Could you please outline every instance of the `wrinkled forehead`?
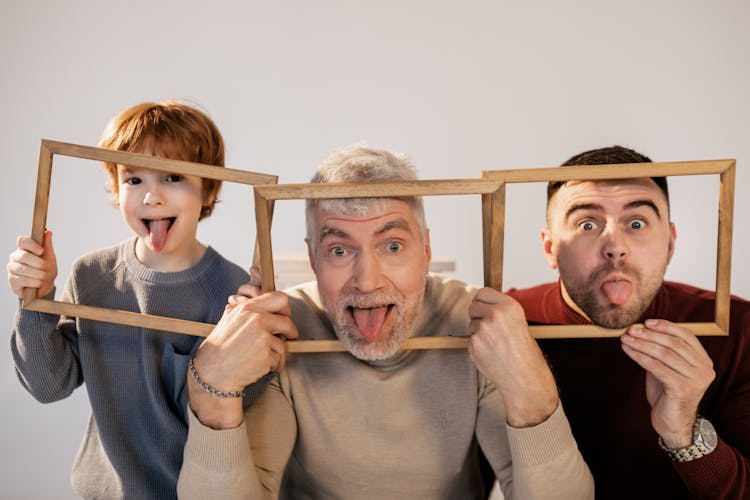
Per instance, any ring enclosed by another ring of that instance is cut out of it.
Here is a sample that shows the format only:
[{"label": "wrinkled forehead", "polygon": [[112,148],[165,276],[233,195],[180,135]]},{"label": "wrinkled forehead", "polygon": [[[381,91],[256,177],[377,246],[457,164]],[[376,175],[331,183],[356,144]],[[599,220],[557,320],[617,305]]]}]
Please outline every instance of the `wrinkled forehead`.
[{"label": "wrinkled forehead", "polygon": [[580,205],[586,205],[599,206],[603,208],[614,208],[623,207],[634,201],[649,201],[655,204],[664,214],[668,214],[668,204],[664,193],[651,178],[631,178],[629,179],[603,180],[577,180],[569,181],[562,185],[550,200],[548,208],[548,217],[554,218],[564,215],[571,206]]},{"label": "wrinkled forehead", "polygon": [[321,200],[314,212],[315,227],[317,231],[324,227],[331,225],[342,225],[376,222],[385,222],[391,219],[400,219],[406,221],[409,225],[418,226],[416,215],[412,205],[405,201],[392,198],[357,198],[353,199],[343,199]]}]

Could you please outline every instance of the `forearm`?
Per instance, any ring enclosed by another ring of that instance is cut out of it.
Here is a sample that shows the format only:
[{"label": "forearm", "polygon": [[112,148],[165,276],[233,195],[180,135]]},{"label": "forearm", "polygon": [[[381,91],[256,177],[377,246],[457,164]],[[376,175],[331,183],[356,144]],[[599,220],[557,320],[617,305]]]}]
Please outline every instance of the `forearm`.
[{"label": "forearm", "polygon": [[517,397],[513,399],[506,399],[506,417],[508,425],[517,428],[526,428],[536,426],[546,421],[555,411],[560,406],[560,401],[556,387],[553,382],[549,387],[541,387],[534,391],[530,389],[521,397]]},{"label": "forearm", "polygon": [[205,426],[217,430],[233,429],[241,425],[244,421],[243,406],[243,398],[239,397],[219,398],[205,391],[197,382],[190,372],[187,375],[187,380],[189,399],[189,405],[196,418]]}]

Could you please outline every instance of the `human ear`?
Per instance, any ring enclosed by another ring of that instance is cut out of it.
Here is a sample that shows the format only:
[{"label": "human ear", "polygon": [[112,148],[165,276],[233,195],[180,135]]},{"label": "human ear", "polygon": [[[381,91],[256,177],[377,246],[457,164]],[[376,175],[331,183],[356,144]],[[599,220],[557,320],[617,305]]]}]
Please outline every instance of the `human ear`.
[{"label": "human ear", "polygon": [[316,266],[313,249],[309,238],[305,238],[305,242],[307,246],[309,263],[314,273],[317,275]]},{"label": "human ear", "polygon": [[214,192],[205,192],[203,196],[203,207],[207,207],[211,206],[214,202],[216,198],[216,193]]},{"label": "human ear", "polygon": [[541,241],[542,241],[543,250],[546,259],[549,265],[553,269],[558,269],[557,260],[557,256],[556,254],[557,250],[556,246],[553,241],[551,232],[549,228],[543,228],[540,232]]},{"label": "human ear", "polygon": [[429,264],[431,261],[432,256],[431,252],[430,237],[429,229],[425,229],[424,232],[424,243],[426,260],[428,268],[429,268]]},{"label": "human ear", "polygon": [[675,247],[676,233],[676,227],[674,223],[670,221],[670,230],[668,248],[668,254],[667,263],[670,262],[674,252]]}]

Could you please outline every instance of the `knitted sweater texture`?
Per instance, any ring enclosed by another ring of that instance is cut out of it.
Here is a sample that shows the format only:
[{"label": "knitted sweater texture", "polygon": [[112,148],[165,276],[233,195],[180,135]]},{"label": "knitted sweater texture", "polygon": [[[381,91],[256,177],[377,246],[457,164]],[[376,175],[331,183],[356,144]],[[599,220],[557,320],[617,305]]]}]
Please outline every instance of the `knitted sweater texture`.
[{"label": "knitted sweater texture", "polygon": [[[712,454],[689,462],[672,462],[657,444],[657,435],[651,426],[650,415],[651,409],[645,394],[645,371],[623,353],[619,338],[581,339],[546,339],[538,341],[549,361],[558,382],[562,401],[570,420],[574,435],[596,481],[597,498],[608,499],[749,499],[750,495],[750,302],[733,297],[730,306],[730,331],[727,337],[698,337],[713,361],[716,377],[699,404],[699,412],[715,426],[720,442]],[[641,320],[652,318],[680,322],[714,322],[714,293],[679,283],[665,282]],[[529,322],[535,324],[588,324],[587,320],[568,307],[563,300],[558,282],[521,290],[510,290],[506,292],[523,305]]]},{"label": "knitted sweater texture", "polygon": [[[91,415],[72,473],[72,486],[84,498],[176,499],[176,483],[182,460],[182,452],[187,433],[185,377],[189,357],[202,341],[201,337],[28,311],[19,308],[11,338],[11,348],[18,377],[25,388],[42,403],[64,399],[85,382],[91,406]],[[144,266],[135,256],[135,238],[118,245],[82,256],[75,263],[62,295],[62,301],[210,323],[216,323],[222,314],[227,298],[248,280],[248,274],[209,247],[200,261],[192,268],[179,272],[158,272]]]},{"label": "knitted sweater texture", "polygon": [[[225,498],[344,499],[472,499],[485,497],[478,462],[478,448],[488,457],[507,499],[584,499],[593,497],[593,482],[573,438],[561,406],[543,424],[518,430],[507,425],[502,400],[492,384],[477,371],[465,349],[449,350],[403,351],[386,360],[366,363],[345,352],[289,355],[284,372],[246,413],[246,420],[239,428],[219,431],[204,427],[190,411],[190,429],[178,491],[183,499]],[[468,307],[476,290],[459,282],[432,275],[428,279],[423,306],[415,324],[418,336],[467,335]],[[293,319],[303,339],[335,339],[314,283],[289,291]]]}]

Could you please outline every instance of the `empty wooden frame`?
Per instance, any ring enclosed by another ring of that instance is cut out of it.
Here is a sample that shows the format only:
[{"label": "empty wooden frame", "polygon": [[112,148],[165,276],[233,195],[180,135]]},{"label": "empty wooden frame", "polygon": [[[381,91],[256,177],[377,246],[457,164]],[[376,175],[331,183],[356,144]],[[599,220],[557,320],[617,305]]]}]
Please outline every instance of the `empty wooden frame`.
[{"label": "empty wooden frame", "polygon": [[[301,184],[278,185],[276,176],[137,154],[47,140],[42,140],[41,145],[31,237],[37,242],[42,243],[46,224],[53,159],[54,154],[127,165],[252,185],[255,199],[256,233],[255,263],[260,262],[263,292],[275,289],[271,236],[271,221],[275,200],[421,196],[482,194],[484,284],[502,291],[505,212],[505,185],[509,183],[618,179],[645,177],[720,174],[716,278],[715,322],[681,324],[701,335],[727,335],[729,330],[730,278],[735,172],[735,160],[725,160],[542,168],[510,170],[484,170],[481,179],[430,180],[394,182]],[[141,313],[75,304],[38,298],[36,289],[26,288],[23,293],[23,309],[206,337],[216,325]],[[592,325],[558,325],[554,326],[530,326],[531,334],[537,338],[616,337],[625,330],[611,330]],[[466,337],[419,337],[407,339],[403,349],[465,348],[469,342]],[[347,350],[339,341],[301,340],[286,342],[288,352],[326,352]]]},{"label": "empty wooden frame", "polygon": [[[161,158],[147,155],[72,144],[42,139],[41,143],[31,237],[41,245],[43,238],[47,216],[53,159],[53,155],[59,155],[152,169],[250,185],[277,183],[277,176],[196,163]],[[121,324],[157,330],[168,331],[199,336],[207,336],[216,325],[141,313],[76,304],[45,299],[37,297],[38,289],[24,288],[22,308],[30,310]]]},{"label": "empty wooden frame", "polygon": [[[578,166],[512,170],[485,170],[482,177],[502,181],[502,192],[508,183],[519,183],[582,180],[597,180],[649,177],[720,174],[720,189],[719,193],[715,315],[714,322],[700,323],[681,323],[698,335],[728,335],[730,311],[730,277],[735,171],[736,160],[725,160],[649,163],[610,165]],[[504,241],[504,204],[496,204],[493,209],[500,212],[493,213],[490,218],[486,213],[483,220],[485,247],[494,249],[491,258],[499,258],[500,264],[493,264],[487,285],[502,290],[502,252]],[[620,336],[625,330],[606,329],[593,325],[561,325],[557,326],[530,326],[531,333],[536,338],[562,338],[613,337]]]},{"label": "empty wooden frame", "polygon": [[[258,185],[254,187],[255,198],[256,226],[262,274],[261,284],[264,292],[274,290],[275,286],[270,228],[274,200],[352,198],[482,194],[482,217],[487,217],[490,226],[494,226],[493,214],[502,213],[504,191],[502,181],[490,179],[457,179],[455,180],[436,180],[385,182]],[[416,337],[408,340],[401,346],[406,349],[466,348],[468,340],[464,337]],[[337,340],[301,340],[286,342],[287,352],[323,352],[346,351],[345,347]],[[497,250],[486,242],[483,247],[486,276],[502,272],[491,268],[502,261],[494,258]]]}]

